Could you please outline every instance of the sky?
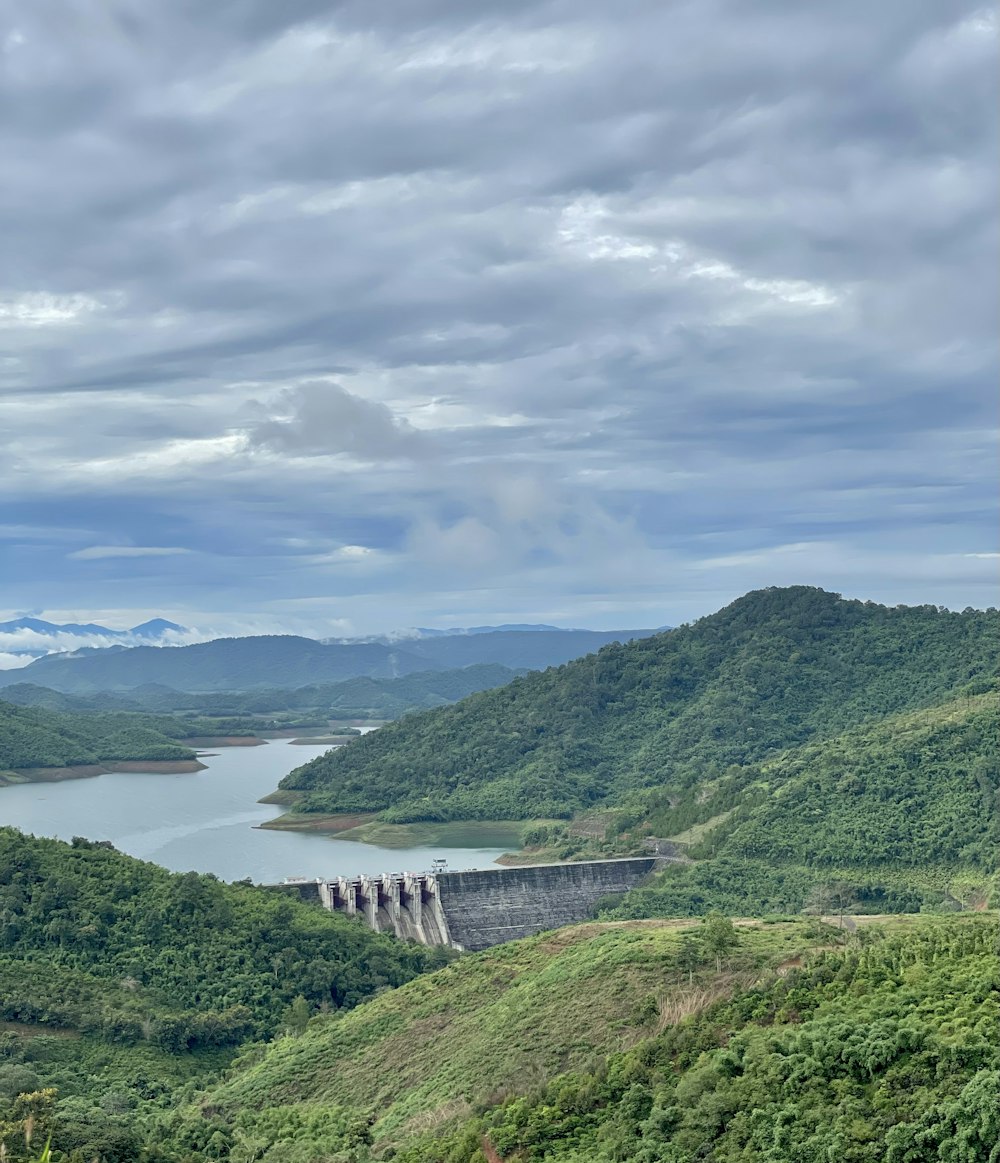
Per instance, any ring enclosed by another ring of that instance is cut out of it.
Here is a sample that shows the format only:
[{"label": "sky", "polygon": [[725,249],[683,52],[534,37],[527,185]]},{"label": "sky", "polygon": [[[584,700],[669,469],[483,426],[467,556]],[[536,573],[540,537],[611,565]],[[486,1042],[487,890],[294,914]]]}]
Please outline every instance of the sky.
[{"label": "sky", "polygon": [[320,635],[512,621],[609,628],[675,624],[708,613],[760,585],[810,584],[878,602],[997,605],[996,10],[954,0],[844,0],[832,5],[773,0],[628,0],[343,2],[36,0],[2,8],[0,71],[3,260],[0,266],[0,618],[26,613],[125,627],[159,614],[205,634],[287,631]]}]

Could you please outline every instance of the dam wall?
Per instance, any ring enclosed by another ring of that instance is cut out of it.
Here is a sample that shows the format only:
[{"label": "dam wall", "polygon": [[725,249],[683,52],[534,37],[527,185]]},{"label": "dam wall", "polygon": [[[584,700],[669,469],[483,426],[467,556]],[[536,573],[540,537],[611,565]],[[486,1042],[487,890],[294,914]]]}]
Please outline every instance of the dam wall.
[{"label": "dam wall", "polygon": [[329,880],[297,880],[273,887],[297,893],[302,899],[317,902],[332,912],[362,918],[371,929],[429,945],[449,945],[457,949],[476,950],[588,919],[596,902],[605,896],[624,893],[640,885],[655,869],[670,861],[670,857],[649,856],[584,862],[427,873],[389,873],[378,876],[335,877]]},{"label": "dam wall", "polygon": [[654,857],[501,868],[439,874],[438,889],[453,945],[458,948],[477,950],[539,932],[588,919],[597,900],[612,894],[622,894],[642,883],[659,863]]}]

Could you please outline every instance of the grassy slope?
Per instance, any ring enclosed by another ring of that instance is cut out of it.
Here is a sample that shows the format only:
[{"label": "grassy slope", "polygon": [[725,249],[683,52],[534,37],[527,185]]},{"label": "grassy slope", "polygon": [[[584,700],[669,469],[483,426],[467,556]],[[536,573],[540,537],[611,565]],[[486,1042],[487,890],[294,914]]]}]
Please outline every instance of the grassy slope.
[{"label": "grassy slope", "polygon": [[263,1128],[280,1124],[275,1108],[294,1110],[294,1125],[335,1128],[375,1120],[372,1132],[377,1143],[404,1142],[435,1124],[459,1117],[487,1099],[525,1092],[556,1073],[598,1063],[605,1054],[631,1046],[671,1017],[707,1005],[760,973],[830,939],[805,922],[760,924],[742,930],[741,945],[720,977],[711,966],[697,972],[693,986],[676,961],[683,935],[698,931],[698,922],[650,922],[579,925],[464,957],[448,968],[414,981],[338,1018],[316,1018],[302,1037],[283,1039],[202,1099],[201,1113],[179,1116],[180,1124],[202,1123],[231,1135],[235,1126],[267,1136]]},{"label": "grassy slope", "polygon": [[406,718],[364,738],[350,749],[312,761],[284,778],[282,788],[305,792],[299,810],[322,812],[379,811],[389,820],[566,816],[602,804],[631,804],[641,810],[664,789],[679,789],[721,777],[729,766],[760,762],[786,748],[837,733],[871,719],[937,703],[964,684],[979,683],[984,691],[996,669],[995,637],[1000,621],[995,612],[952,614],[931,607],[891,608],[851,601],[808,587],[753,592],[717,614],[674,632],[619,646],[464,700],[455,706]]},{"label": "grassy slope", "polygon": [[811,954],[781,977],[766,980],[677,1025],[670,1025],[623,1054],[611,1054],[599,1068],[558,1076],[526,1098],[491,1104],[456,1130],[433,1132],[406,1145],[395,1157],[402,1163],[485,1163],[487,1158],[533,1163],[688,1163],[699,1158],[715,1163],[941,1163],[994,1163],[1000,1156],[1000,982],[997,957],[998,928],[996,916],[919,922],[906,931],[862,934],[844,949]]}]

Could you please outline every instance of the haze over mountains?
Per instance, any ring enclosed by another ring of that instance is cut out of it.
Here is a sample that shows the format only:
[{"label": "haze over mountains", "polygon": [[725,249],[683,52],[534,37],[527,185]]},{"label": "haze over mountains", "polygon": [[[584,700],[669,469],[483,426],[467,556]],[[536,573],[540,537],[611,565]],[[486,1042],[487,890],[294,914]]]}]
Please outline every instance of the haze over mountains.
[{"label": "haze over mountains", "polygon": [[623,642],[650,635],[652,630],[598,631],[545,628],[524,629],[489,628],[399,641],[343,640],[324,642],[293,635],[270,635],[220,639],[167,649],[161,646],[114,643],[103,648],[38,657],[27,666],[0,674],[0,687],[28,683],[68,693],[129,690],[152,683],[187,691],[246,690],[340,682],[354,678],[393,679],[420,672],[457,669],[478,665],[497,665],[513,670],[536,670],[558,665],[615,641]]},{"label": "haze over mountains", "polygon": [[189,640],[192,631],[174,622],[158,617],[124,630],[118,630],[94,623],[54,623],[31,616],[25,616],[0,623],[0,653],[31,659],[57,652],[71,651],[83,648],[102,648],[110,646],[177,645]]}]

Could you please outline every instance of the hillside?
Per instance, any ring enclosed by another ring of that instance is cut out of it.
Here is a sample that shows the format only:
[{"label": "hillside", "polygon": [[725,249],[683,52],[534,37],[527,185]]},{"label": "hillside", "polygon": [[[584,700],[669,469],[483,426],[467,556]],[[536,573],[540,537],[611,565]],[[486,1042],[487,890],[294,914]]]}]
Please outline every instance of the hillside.
[{"label": "hillside", "polygon": [[745,971],[755,978],[763,966],[797,956],[820,940],[804,922],[745,930],[726,967],[727,981],[720,981],[702,949],[692,971],[684,961],[685,937],[701,928],[694,922],[653,922],[644,924],[591,924],[571,927],[466,956],[436,974],[408,984],[338,1019],[315,1018],[305,1033],[238,1062],[231,1078],[203,1099],[197,1112],[186,1112],[173,1123],[173,1133],[200,1124],[203,1143],[216,1131],[226,1134],[235,1124],[266,1136],[276,1131],[305,1140],[310,1125],[333,1134],[308,1140],[316,1158],[341,1146],[344,1131],[371,1122],[371,1135],[379,1146],[406,1142],[426,1126],[463,1114],[492,1095],[524,1093],[559,1072],[578,1068],[653,1032],[661,1019],[660,1000],[688,992],[693,971],[700,987],[724,995],[737,987],[732,975]]},{"label": "hillside", "polygon": [[996,918],[930,919],[865,933],[841,950],[842,934],[821,925],[778,923],[736,927],[718,916],[700,925],[582,925],[473,955],[335,1019],[316,1017],[301,1035],[240,1058],[230,1076],[193,1106],[162,1118],[160,1136],[195,1149],[255,1150],[260,1161],[393,1158],[411,1163],[483,1163],[484,1158],[588,1161],[809,1159],[806,1142],[829,1149],[841,1140],[847,1161],[884,1159],[888,1144],[900,1151],[957,1106],[956,1123],[972,1145],[990,1142],[995,1111],[972,1108],[976,1094],[987,1094],[997,1068]]},{"label": "hillside", "polygon": [[53,1144],[61,1150],[79,1147],[88,1161],[100,1150],[103,1163],[131,1163],[138,1157],[137,1119],[144,1111],[173,1104],[173,1088],[221,1069],[246,1039],[271,1036],[290,1021],[295,1008],[341,1010],[448,960],[446,952],[404,945],[323,911],[248,885],[227,885],[195,873],[177,875],[81,839],[68,844],[25,836],[0,827],[0,1137],[7,1145],[7,1158],[19,1159],[19,1133],[7,1140],[5,1128],[19,1126],[17,1093],[59,1086],[59,1104],[38,1100],[45,1120],[51,1114],[62,1129]]},{"label": "hillside", "polygon": [[862,934],[848,949],[809,954],[785,972],[674,1024],[675,1015],[699,1009],[699,996],[666,1007],[661,1032],[593,1066],[552,1078],[525,1097],[505,1095],[455,1130],[427,1134],[396,1153],[397,1163],[481,1163],[485,1158],[552,1163],[685,1163],[696,1158],[728,1163],[842,1160],[846,1163],[918,1163],[955,1159],[956,1163],[989,1163],[996,1159],[1000,1133],[1000,1004],[997,989],[997,922],[994,918],[923,925],[907,932]]},{"label": "hillside", "polygon": [[356,678],[337,683],[318,683],[292,689],[264,688],[253,691],[222,691],[191,694],[158,684],[147,684],[129,690],[127,695],[107,691],[88,695],[67,694],[30,683],[14,684],[3,689],[4,700],[20,705],[75,712],[122,710],[159,712],[194,711],[209,715],[268,715],[288,711],[307,712],[326,718],[392,719],[410,711],[446,705],[475,692],[503,685],[520,673],[495,664],[481,664],[455,670],[423,671],[396,678]]},{"label": "hillside", "polygon": [[366,736],[349,749],[323,756],[287,775],[281,788],[304,793],[296,810],[310,812],[378,812],[390,820],[563,817],[602,805],[630,805],[641,817],[655,806],[659,797],[720,779],[730,767],[757,763],[785,749],[908,709],[933,706],[964,686],[987,690],[997,670],[996,644],[1000,621],[997,611],[952,613],[932,607],[888,607],[853,601],[808,586],[752,592],[716,614],[666,634],[614,646],[547,672],[530,674],[498,689],[471,696],[454,706],[408,718]]},{"label": "hillside", "polygon": [[123,715],[94,715],[70,714],[33,707],[19,707],[0,700],[0,772],[21,768],[59,768],[72,765],[95,764],[106,761],[143,760],[166,761],[194,759],[195,753],[164,731],[170,721]]},{"label": "hillside", "polygon": [[711,909],[754,914],[797,911],[826,897],[842,897],[852,911],[895,912],[981,903],[995,890],[1000,861],[1000,713],[996,692],[953,700],[930,709],[893,716],[827,739],[789,750],[764,763],[729,770],[723,779],[656,798],[646,827],[675,842],[695,863],[672,866],[610,908],[614,917],[695,916]]}]

